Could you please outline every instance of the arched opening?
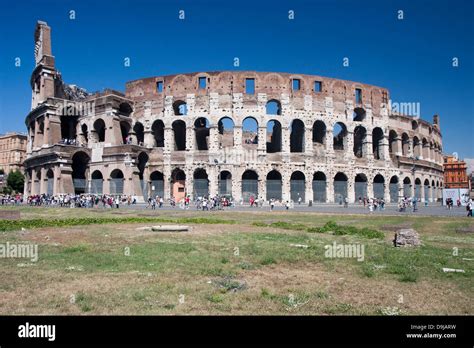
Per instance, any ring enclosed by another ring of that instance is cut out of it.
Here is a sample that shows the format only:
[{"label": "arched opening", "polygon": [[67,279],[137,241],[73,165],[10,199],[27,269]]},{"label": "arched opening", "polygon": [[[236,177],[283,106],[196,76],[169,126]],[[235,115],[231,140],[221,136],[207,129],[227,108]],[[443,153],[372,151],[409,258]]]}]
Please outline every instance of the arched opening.
[{"label": "arched opening", "polygon": [[219,148],[233,147],[234,145],[234,123],[232,119],[228,117],[223,117],[218,121],[219,143]]},{"label": "arched opening", "polygon": [[408,156],[409,152],[409,147],[410,143],[409,136],[406,134],[408,133],[403,133],[402,136],[402,155],[404,156]]},{"label": "arched opening", "polygon": [[424,184],[424,196],[425,202],[427,202],[429,201],[431,197],[430,192],[430,184],[428,179],[425,179]]},{"label": "arched opening", "polygon": [[256,148],[258,144],[258,122],[252,117],[248,117],[243,120],[242,127],[242,139],[243,147],[248,148]]},{"label": "arched opening", "polygon": [[266,131],[267,129],[267,138],[266,145],[267,153],[272,153],[281,152],[282,144],[282,131],[281,124],[279,121],[275,120],[271,120],[267,122]]},{"label": "arched opening", "polygon": [[353,144],[354,142],[353,150],[354,154],[357,158],[361,158],[365,156],[366,155],[365,150],[367,133],[365,127],[361,126],[357,126],[354,130],[353,137]]},{"label": "arched opening", "polygon": [[295,202],[305,202],[305,175],[300,171],[296,171],[294,172],[293,172],[290,178],[290,195],[291,199]]},{"label": "arched opening", "polygon": [[133,128],[133,130],[135,133],[138,145],[143,146],[144,144],[144,127],[142,123],[138,122],[136,122]]},{"label": "arched opening", "polygon": [[356,175],[355,180],[354,188],[355,190],[355,199],[358,200],[365,198],[369,198],[367,196],[367,178],[365,174],[360,173]]},{"label": "arched opening", "polygon": [[81,129],[82,134],[84,142],[84,145],[87,146],[89,139],[88,128],[86,124],[82,124]]},{"label": "arched opening", "polygon": [[389,186],[390,200],[391,203],[396,203],[398,202],[399,190],[399,180],[397,176],[392,176],[390,180]]},{"label": "arched opening", "polygon": [[266,114],[269,115],[281,115],[281,104],[278,100],[274,99],[270,99],[266,104]]},{"label": "arched opening", "polygon": [[174,135],[174,150],[177,151],[184,151],[186,148],[186,125],[184,121],[179,120],[172,122],[172,126]]},{"label": "arched opening", "polygon": [[172,173],[171,176],[171,197],[175,199],[176,202],[180,202],[183,198],[185,198],[186,193],[185,184],[186,176],[183,170],[179,169],[180,168],[175,168]]},{"label": "arched opening", "polygon": [[374,177],[373,184],[373,188],[374,198],[379,199],[384,199],[385,184],[385,180],[383,176],[379,174],[378,174]]},{"label": "arched opening", "polygon": [[144,178],[144,174],[149,158],[148,154],[144,152],[142,152],[138,155],[137,162],[137,167],[139,171],[139,175],[140,185],[144,199],[147,200],[148,198],[148,187],[147,182]]},{"label": "arched opening", "polygon": [[105,140],[105,134],[106,128],[105,123],[102,119],[98,119],[94,122],[93,126],[95,133],[96,131],[97,141],[100,142],[104,142]]},{"label": "arched opening", "polygon": [[91,193],[100,195],[103,194],[103,175],[100,170],[96,170],[92,173],[91,178]]},{"label": "arched opening", "polygon": [[418,127],[418,122],[414,120],[412,122],[412,130],[416,130]]},{"label": "arched opening", "polygon": [[305,128],[304,124],[301,120],[297,119],[296,119],[292,121],[290,129],[290,152],[304,152],[304,146]]},{"label": "arched opening", "polygon": [[62,116],[60,117],[61,129],[61,135],[62,141],[64,144],[71,145],[76,145],[76,132],[78,121],[79,116],[72,116],[66,115],[68,116]]},{"label": "arched opening", "polygon": [[111,172],[110,177],[110,194],[113,195],[121,195],[123,194],[124,184],[124,176],[122,171],[118,169],[115,169]]},{"label": "arched opening", "polygon": [[[162,120],[157,120],[152,124],[152,128],[151,128],[153,136],[154,142],[154,147],[164,147],[164,124]],[[174,121],[177,122],[181,122],[185,123],[182,121]],[[174,125],[173,128],[174,130]]]},{"label": "arched opening", "polygon": [[125,121],[121,121],[120,124],[121,133],[122,137],[123,144],[130,144],[132,143],[131,138],[129,135],[131,127],[130,123],[129,123]]},{"label": "arched opening", "polygon": [[195,134],[196,148],[198,150],[208,150],[208,139],[210,132],[209,127],[209,123],[207,119],[203,117],[201,117],[195,120],[194,127]]},{"label": "arched opening", "polygon": [[398,135],[395,130],[390,130],[389,135],[389,152],[390,154],[394,154],[399,153],[400,149],[398,147]]},{"label": "arched opening", "polygon": [[343,150],[346,146],[346,142],[347,130],[346,126],[343,123],[339,122],[334,125],[333,130],[333,149],[336,150]]},{"label": "arched opening", "polygon": [[403,181],[403,194],[405,198],[407,198],[412,197],[411,180],[409,177],[405,177]]},{"label": "arched opening", "polygon": [[164,197],[164,176],[162,172],[158,171],[155,171],[150,174],[150,197],[155,198],[159,196],[160,197]]},{"label": "arched opening", "polygon": [[267,174],[266,181],[266,200],[274,199],[275,200],[282,200],[282,177],[280,173],[276,170],[272,170]]},{"label": "arched opening", "polygon": [[130,104],[126,102],[122,102],[119,106],[118,113],[121,115],[129,117],[133,110]]},{"label": "arched opening", "polygon": [[326,126],[324,122],[319,120],[314,122],[312,132],[312,140],[314,144],[318,144],[323,145],[325,144],[326,132]]},{"label": "arched opening", "polygon": [[335,202],[342,204],[347,196],[347,183],[348,179],[346,175],[343,173],[339,172],[335,175],[334,180],[334,198]]},{"label": "arched opening", "polygon": [[86,171],[88,167],[90,161],[90,157],[84,152],[80,151],[74,154],[72,158],[72,175],[74,190],[74,194],[81,194],[86,193],[87,188],[86,177]]},{"label": "arched opening", "polygon": [[430,157],[430,151],[428,142],[426,138],[423,138],[422,141],[422,155],[425,160],[428,160]]},{"label": "arched opening", "polygon": [[38,168],[36,171],[36,177],[34,181],[34,190],[35,194],[40,194],[41,192],[40,193],[41,176],[41,170]]},{"label": "arched opening", "polygon": [[355,108],[353,114],[353,121],[360,122],[364,121],[366,117],[366,111],[362,108]]},{"label": "arched opening", "polygon": [[228,171],[221,171],[219,175],[218,186],[218,193],[220,196],[224,196],[229,197],[232,195],[232,174]]},{"label": "arched opening", "polygon": [[416,178],[415,181],[415,196],[419,201],[421,198],[421,180],[418,178]]},{"label": "arched opening", "polygon": [[383,159],[383,153],[382,149],[383,145],[384,135],[382,128],[377,127],[373,129],[372,136],[372,147],[374,159],[378,160]]},{"label": "arched opening", "polygon": [[315,202],[319,202],[323,203],[326,202],[326,185],[327,187],[326,179],[326,175],[322,172],[315,172],[313,176],[312,186],[313,190],[313,201]]},{"label": "arched opening", "polygon": [[182,116],[187,115],[188,110],[187,109],[187,103],[181,100],[178,100],[173,103],[173,107],[174,115]]},{"label": "arched opening", "polygon": [[51,196],[53,195],[54,187],[54,174],[52,169],[49,169],[46,174],[47,182],[47,194]]},{"label": "arched opening", "polygon": [[209,196],[209,182],[207,173],[204,169],[200,168],[199,168],[194,171],[193,180],[194,178],[193,197],[196,198],[201,197],[205,197]]},{"label": "arched opening", "polygon": [[420,157],[421,155],[421,146],[419,138],[415,136],[413,139],[413,148],[414,156],[416,157]]},{"label": "arched opening", "polygon": [[243,202],[249,202],[250,198],[257,199],[258,197],[258,175],[255,171],[251,170],[246,170],[242,175],[242,198]]}]

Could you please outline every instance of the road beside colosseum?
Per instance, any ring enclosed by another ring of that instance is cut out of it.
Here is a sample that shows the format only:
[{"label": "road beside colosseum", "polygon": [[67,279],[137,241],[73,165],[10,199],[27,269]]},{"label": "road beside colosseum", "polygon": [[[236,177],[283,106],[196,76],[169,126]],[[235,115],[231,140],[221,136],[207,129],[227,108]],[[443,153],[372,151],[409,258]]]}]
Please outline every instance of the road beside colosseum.
[{"label": "road beside colosseum", "polygon": [[[0,314],[192,314],[244,314],[323,315],[346,314],[353,315],[474,314],[472,299],[474,294],[474,220],[460,216],[461,209],[452,211],[456,216],[425,216],[408,213],[402,216],[386,213],[348,214],[359,207],[352,207],[343,215],[339,206],[324,206],[326,210],[317,212],[317,207],[271,212],[264,208],[251,210],[247,208],[203,213],[195,210],[168,209],[153,211],[146,209],[85,209],[18,207],[1,207],[0,212],[19,211],[21,220],[0,221],[0,246],[23,245],[38,245],[38,261],[2,256],[0,260]],[[423,245],[415,248],[395,248],[392,244],[393,235],[399,228],[412,228],[419,232]],[[163,224],[185,224],[191,228],[188,232],[163,233],[150,231],[142,227]],[[355,246],[364,254],[331,256],[328,252],[333,246]],[[465,272],[443,272],[443,268],[457,269]]]}]

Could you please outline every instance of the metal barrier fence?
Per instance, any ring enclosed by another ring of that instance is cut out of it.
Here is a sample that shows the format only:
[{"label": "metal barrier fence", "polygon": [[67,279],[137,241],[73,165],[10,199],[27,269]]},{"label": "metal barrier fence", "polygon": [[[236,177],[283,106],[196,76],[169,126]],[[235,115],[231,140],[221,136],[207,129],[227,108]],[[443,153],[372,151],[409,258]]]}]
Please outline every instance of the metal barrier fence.
[{"label": "metal barrier fence", "polygon": [[374,183],[373,186],[374,198],[379,199],[383,199],[384,197],[384,184],[382,183]]},{"label": "metal barrier fence", "polygon": [[254,198],[258,198],[258,180],[244,179],[246,180],[242,180],[242,198],[244,202],[248,203],[249,200],[252,195]]},{"label": "metal barrier fence", "polygon": [[404,192],[403,190],[404,197],[410,197],[412,196],[411,189],[411,185],[409,184],[404,184]]},{"label": "metal barrier fence", "polygon": [[396,183],[392,183],[390,184],[389,185],[390,197],[390,201],[391,203],[395,203],[398,202],[398,184]]},{"label": "metal barrier fence", "polygon": [[362,198],[367,197],[367,182],[355,182],[355,199],[358,200],[360,196]]},{"label": "metal barrier fence", "polygon": [[48,178],[47,181],[47,194],[49,195],[53,195],[54,178]]},{"label": "metal barrier fence", "polygon": [[340,203],[338,202],[343,202],[346,197],[347,197],[347,181],[335,181],[334,184],[334,196],[335,202]]},{"label": "metal barrier fence", "polygon": [[150,197],[155,198],[158,196],[163,197],[164,195],[164,181],[162,180],[152,180],[151,183]]},{"label": "metal barrier fence", "polygon": [[280,180],[267,180],[266,185],[266,199],[268,200],[272,199],[281,200],[282,198],[282,181]]},{"label": "metal barrier fence", "polygon": [[232,195],[232,180],[230,179],[223,179],[219,180],[219,195]]},{"label": "metal barrier fence", "polygon": [[73,184],[75,193],[87,193],[87,180],[85,179],[81,179],[73,178]]},{"label": "metal barrier fence", "polygon": [[110,181],[110,194],[113,195],[119,195],[123,194],[124,183],[124,179],[122,178],[117,178],[115,179],[111,178]]},{"label": "metal barrier fence", "polygon": [[322,202],[322,203],[326,202],[326,181],[324,180],[313,180],[312,184],[313,192],[313,201],[316,202]]},{"label": "metal barrier fence", "polygon": [[209,194],[209,181],[206,179],[194,179],[194,198],[208,196]]},{"label": "metal barrier fence", "polygon": [[96,194],[103,194],[103,179],[92,179],[91,182],[91,192],[89,193]]},{"label": "metal barrier fence", "polygon": [[301,196],[301,201],[305,203],[305,181],[303,180],[290,180],[290,197],[294,202],[298,202],[298,201]]}]

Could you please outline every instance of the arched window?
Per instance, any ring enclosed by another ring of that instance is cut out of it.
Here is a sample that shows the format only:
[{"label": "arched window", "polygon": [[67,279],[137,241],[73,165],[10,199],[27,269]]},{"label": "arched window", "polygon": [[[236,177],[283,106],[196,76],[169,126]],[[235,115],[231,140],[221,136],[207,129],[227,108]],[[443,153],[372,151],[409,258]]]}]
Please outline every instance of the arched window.
[{"label": "arched window", "polygon": [[174,121],[172,125],[174,136],[175,150],[178,151],[184,151],[186,148],[186,125],[184,121],[178,120]]},{"label": "arched window", "polygon": [[96,133],[98,142],[104,142],[105,140],[105,134],[106,128],[105,123],[102,119],[98,119],[94,122],[93,126],[94,130]]},{"label": "arched window", "polygon": [[257,146],[258,142],[258,123],[255,118],[251,117],[248,117],[243,120],[242,127],[242,142],[243,146],[248,148],[249,147],[254,148]]},{"label": "arched window", "polygon": [[305,175],[300,171],[296,171],[292,173],[290,180],[290,196],[292,201],[300,203],[301,202],[305,202]]},{"label": "arched window", "polygon": [[339,122],[334,125],[333,130],[333,146],[334,150],[344,150],[346,145],[347,130],[346,126],[343,123]]},{"label": "arched window", "polygon": [[267,141],[266,143],[267,153],[272,153],[281,152],[282,144],[282,129],[281,124],[279,121],[275,120],[271,120],[267,122],[266,131],[267,129]]},{"label": "arched window", "polygon": [[188,110],[187,109],[187,103],[181,100],[178,100],[174,102],[173,105],[174,114],[179,116],[186,115],[187,115]]},{"label": "arched window", "polygon": [[[152,128],[151,128],[153,136],[154,142],[154,147],[164,147],[164,124],[162,120],[157,120],[152,124]],[[182,121],[174,121],[177,122],[184,122]]]},{"label": "arched window", "polygon": [[234,146],[234,123],[232,119],[228,117],[224,117],[219,120],[218,124],[219,140],[219,147],[221,148],[232,147]]},{"label": "arched window", "polygon": [[135,132],[137,140],[138,145],[143,146],[144,142],[144,127],[142,123],[138,122],[136,122],[133,128],[134,133]]},{"label": "arched window", "polygon": [[282,177],[280,173],[276,170],[272,170],[267,174],[266,181],[266,199],[268,200],[272,199],[277,200],[281,200],[282,198]]},{"label": "arched window", "polygon": [[365,120],[366,116],[366,111],[362,108],[355,108],[353,112],[353,121],[359,122],[363,122]]},{"label": "arched window", "polygon": [[305,128],[304,124],[301,120],[297,119],[296,119],[292,121],[291,126],[290,133],[290,152],[304,152],[304,148]]},{"label": "arched window", "polygon": [[201,117],[195,120],[194,127],[195,134],[196,148],[198,150],[208,150],[208,139],[210,132],[209,127],[209,123],[207,119],[203,117]]},{"label": "arched window", "polygon": [[357,126],[354,130],[353,137],[353,144],[354,142],[353,149],[354,155],[358,158],[363,158],[366,154],[366,141],[367,133],[365,127],[361,126]]},{"label": "arched window", "polygon": [[266,114],[269,115],[281,115],[281,104],[278,100],[274,99],[270,99],[266,104]]},{"label": "arched window", "polygon": [[327,187],[326,179],[326,175],[322,172],[315,172],[313,176],[312,186],[313,190],[313,201],[315,202],[319,202],[323,203],[326,202],[326,185]]}]

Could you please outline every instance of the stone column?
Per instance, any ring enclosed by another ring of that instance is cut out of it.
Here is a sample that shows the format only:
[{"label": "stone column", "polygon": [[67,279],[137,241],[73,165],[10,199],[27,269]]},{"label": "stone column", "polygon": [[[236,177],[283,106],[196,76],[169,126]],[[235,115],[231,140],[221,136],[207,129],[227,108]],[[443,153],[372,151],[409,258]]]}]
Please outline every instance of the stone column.
[{"label": "stone column", "polygon": [[[155,143],[153,142],[155,142],[153,134],[151,130],[145,130],[144,133],[144,144],[147,148],[151,148],[154,147]],[[166,136],[165,134],[165,138],[166,140]],[[166,142],[165,143],[166,145]]]},{"label": "stone column", "polygon": [[372,160],[374,158],[373,154],[372,143],[373,139],[372,138],[372,130],[367,130],[367,132],[365,140],[363,142],[363,147],[365,150],[365,155],[368,160]]},{"label": "stone column", "polygon": [[163,198],[166,203],[171,197],[171,167],[169,166],[165,166],[163,169],[163,181],[164,179],[163,186],[164,196]]},{"label": "stone column", "polygon": [[41,173],[41,178],[39,188],[40,186],[40,194],[47,193],[47,174],[46,176],[47,169],[43,167],[40,169]]},{"label": "stone column", "polygon": [[332,202],[334,203],[335,202],[334,191],[334,175],[332,176],[327,175],[326,178],[326,202],[328,203]]},{"label": "stone column", "polygon": [[309,175],[305,174],[305,199],[304,203],[306,203],[313,200],[313,196],[312,179],[312,175]]},{"label": "stone column", "polygon": [[313,148],[312,127],[305,127],[305,139],[304,137],[305,145],[304,151],[306,155],[312,157],[313,155]]},{"label": "stone column", "polygon": [[356,198],[355,197],[355,179],[354,175],[347,175],[348,179],[347,186],[347,190],[348,198],[350,203],[354,203]]},{"label": "stone column", "polygon": [[281,173],[282,175],[282,199],[285,204],[286,201],[290,201],[291,197],[291,187],[290,183],[291,173]]},{"label": "stone column", "polygon": [[331,156],[334,152],[333,143],[333,127],[329,126],[328,126],[326,130],[325,142],[326,154],[331,154]]},{"label": "stone column", "polygon": [[208,147],[209,151],[213,154],[215,154],[219,149],[219,136],[218,127],[215,125],[211,126],[210,126],[209,130]]},{"label": "stone column", "polygon": [[238,177],[232,177],[232,195],[234,199],[234,202],[236,206],[240,205],[240,202],[242,198],[242,179],[241,175]]},{"label": "stone column", "polygon": [[385,203],[389,203],[390,201],[390,186],[389,181],[385,180],[384,185],[384,199]]}]

